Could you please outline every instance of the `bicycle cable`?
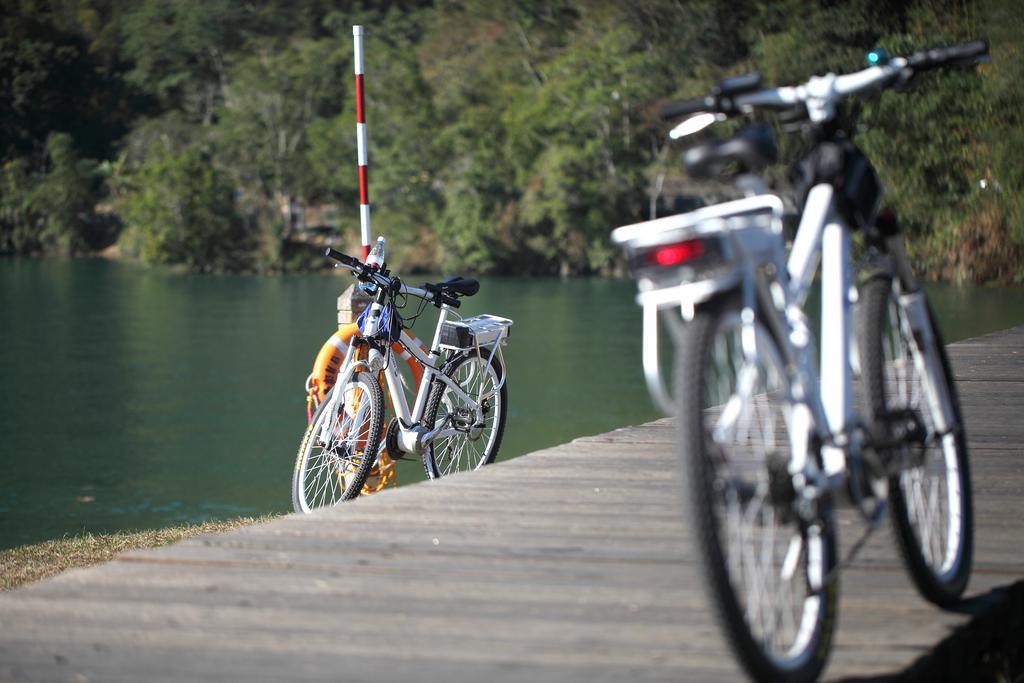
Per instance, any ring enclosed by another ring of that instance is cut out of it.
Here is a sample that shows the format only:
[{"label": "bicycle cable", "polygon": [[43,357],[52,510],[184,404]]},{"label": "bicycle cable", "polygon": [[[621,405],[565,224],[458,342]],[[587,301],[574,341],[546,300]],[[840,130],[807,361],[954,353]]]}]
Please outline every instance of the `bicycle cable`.
[{"label": "bicycle cable", "polygon": [[[420,298],[417,307],[416,313],[413,315],[403,319],[406,327],[412,329],[418,319],[422,314],[424,312],[427,305],[429,303],[427,299]],[[404,298],[404,300],[400,310],[404,310],[409,304],[409,295],[400,293]],[[395,298],[397,301],[397,294]]]}]

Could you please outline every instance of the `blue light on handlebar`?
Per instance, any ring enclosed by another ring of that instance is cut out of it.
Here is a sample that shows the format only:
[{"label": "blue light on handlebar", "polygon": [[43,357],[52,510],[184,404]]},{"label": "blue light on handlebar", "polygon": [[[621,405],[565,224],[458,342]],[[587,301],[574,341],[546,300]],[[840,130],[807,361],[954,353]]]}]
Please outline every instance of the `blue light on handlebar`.
[{"label": "blue light on handlebar", "polygon": [[869,66],[881,66],[889,63],[890,59],[891,59],[889,54],[885,48],[875,48],[867,53],[866,57],[866,61]]}]

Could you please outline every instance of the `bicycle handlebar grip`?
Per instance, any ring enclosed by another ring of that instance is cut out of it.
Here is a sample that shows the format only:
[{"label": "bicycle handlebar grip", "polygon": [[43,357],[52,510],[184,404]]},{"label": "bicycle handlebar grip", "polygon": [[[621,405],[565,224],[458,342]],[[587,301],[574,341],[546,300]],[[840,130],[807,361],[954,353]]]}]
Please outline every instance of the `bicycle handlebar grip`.
[{"label": "bicycle handlebar grip", "polygon": [[940,47],[923,50],[914,53],[907,58],[907,65],[919,71],[937,68],[948,64],[969,63],[988,53],[988,43],[984,40],[976,40],[961,44],[945,47]]},{"label": "bicycle handlebar grip", "polygon": [[668,120],[687,115],[695,114],[703,112],[711,112],[715,111],[715,102],[713,97],[702,97],[687,100],[672,102],[662,105],[658,109],[658,114],[662,120]]},{"label": "bicycle handlebar grip", "polygon": [[346,265],[354,268],[363,265],[353,257],[347,255],[332,248],[328,247],[325,252],[325,255]]},{"label": "bicycle handlebar grip", "polygon": [[946,57],[947,61],[973,61],[979,57],[987,55],[989,51],[989,47],[986,40],[976,40],[947,48],[947,52]]}]

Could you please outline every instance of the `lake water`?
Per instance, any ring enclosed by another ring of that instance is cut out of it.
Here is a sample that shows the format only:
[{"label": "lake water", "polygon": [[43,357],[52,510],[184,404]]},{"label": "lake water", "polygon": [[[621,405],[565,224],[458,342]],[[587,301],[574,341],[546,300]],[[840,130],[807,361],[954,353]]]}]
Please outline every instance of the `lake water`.
[{"label": "lake water", "polygon": [[[74,533],[134,529],[290,510],[290,486],[296,448],[305,428],[304,382],[317,351],[336,326],[335,299],[351,278],[317,274],[278,277],[186,275],[121,262],[0,259],[0,549]],[[494,313],[516,320],[506,355],[509,372],[509,420],[499,460],[657,416],[642,382],[640,363],[640,312],[633,302],[634,286],[630,281],[597,279],[483,278],[481,292],[463,305],[463,314]],[[949,341],[1024,323],[1024,289],[980,289],[934,286],[928,290]],[[400,483],[423,479],[420,463],[399,462]],[[434,323],[425,317],[414,330],[428,339]],[[623,449],[623,467],[628,467],[629,449]]]}]

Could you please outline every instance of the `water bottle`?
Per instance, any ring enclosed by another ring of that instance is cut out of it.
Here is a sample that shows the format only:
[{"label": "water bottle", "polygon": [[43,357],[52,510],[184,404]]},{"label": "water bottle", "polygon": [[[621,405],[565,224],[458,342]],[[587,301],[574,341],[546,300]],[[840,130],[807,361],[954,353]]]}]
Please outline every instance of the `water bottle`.
[{"label": "water bottle", "polygon": [[366,265],[380,269],[384,263],[385,239],[383,236],[379,236],[374,246],[371,250],[366,261]]}]

